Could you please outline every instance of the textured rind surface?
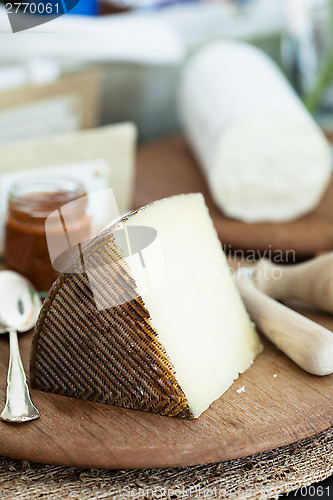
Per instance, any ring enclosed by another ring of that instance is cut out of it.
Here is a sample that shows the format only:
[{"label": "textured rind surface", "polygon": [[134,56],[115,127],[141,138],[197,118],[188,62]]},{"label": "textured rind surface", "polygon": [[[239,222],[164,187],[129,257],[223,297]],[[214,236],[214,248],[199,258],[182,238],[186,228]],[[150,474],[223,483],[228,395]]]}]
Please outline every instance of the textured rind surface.
[{"label": "textured rind surface", "polygon": [[[123,304],[101,311],[97,310],[87,274],[83,272],[62,273],[53,285],[44,303],[34,331],[31,355],[30,376],[31,386],[36,389],[66,396],[109,404],[134,409],[148,411],[163,415],[193,418],[186,397],[176,379],[173,367],[168,358],[166,353],[149,321],[149,314],[141,297],[137,295],[134,282],[129,274],[124,261],[120,257],[114,242],[113,230],[117,228],[116,224],[99,235],[83,251],[84,261],[97,270],[95,282],[102,294],[112,295],[116,303],[119,296]],[[78,254],[71,263],[71,267],[75,272],[81,269],[81,260]]]}]

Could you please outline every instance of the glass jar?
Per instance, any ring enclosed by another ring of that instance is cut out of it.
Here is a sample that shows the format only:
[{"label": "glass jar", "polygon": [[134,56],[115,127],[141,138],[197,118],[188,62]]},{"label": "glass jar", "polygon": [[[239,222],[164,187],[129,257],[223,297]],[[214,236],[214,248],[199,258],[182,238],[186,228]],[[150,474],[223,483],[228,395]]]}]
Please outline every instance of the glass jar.
[{"label": "glass jar", "polygon": [[[7,268],[17,272],[29,279],[40,292],[47,292],[59,274],[60,269],[51,260],[45,227],[47,219],[51,222],[51,231],[53,237],[58,237],[59,241],[78,241],[83,242],[89,240],[91,231],[91,218],[87,212],[87,199],[85,189],[79,181],[68,178],[56,178],[46,177],[35,179],[23,179],[13,185],[9,193],[8,208],[5,230],[5,264]],[[64,227],[64,215],[67,223]],[[53,216],[59,212],[59,217]]]}]

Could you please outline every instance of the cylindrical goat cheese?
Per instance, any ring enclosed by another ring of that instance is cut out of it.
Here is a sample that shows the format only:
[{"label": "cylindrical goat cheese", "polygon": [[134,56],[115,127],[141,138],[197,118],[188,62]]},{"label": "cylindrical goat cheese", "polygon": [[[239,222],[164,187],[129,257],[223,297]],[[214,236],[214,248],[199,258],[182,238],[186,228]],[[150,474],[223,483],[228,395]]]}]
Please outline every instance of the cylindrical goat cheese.
[{"label": "cylindrical goat cheese", "polygon": [[218,41],[207,46],[192,57],[186,65],[180,82],[179,101],[180,115],[188,139],[199,161],[216,204],[226,215],[248,222],[292,220],[308,212],[317,206],[329,182],[331,175],[331,159],[329,146],[323,134],[274,62],[257,48],[241,42],[231,41]]}]

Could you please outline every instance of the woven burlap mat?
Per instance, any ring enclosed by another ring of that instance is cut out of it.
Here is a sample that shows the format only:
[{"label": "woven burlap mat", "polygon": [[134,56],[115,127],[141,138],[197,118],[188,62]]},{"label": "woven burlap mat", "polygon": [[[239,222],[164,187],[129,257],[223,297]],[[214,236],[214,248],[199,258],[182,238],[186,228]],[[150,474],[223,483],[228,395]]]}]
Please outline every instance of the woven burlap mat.
[{"label": "woven burlap mat", "polygon": [[0,461],[0,499],[7,499],[105,499],[109,498],[122,499],[128,498],[136,500],[155,499],[216,498],[241,499],[275,499],[280,494],[289,492],[301,487],[324,480],[333,474],[333,426],[325,432],[291,445],[250,457],[216,464],[173,469],[127,470],[110,471],[106,470],[73,468],[36,464],[5,458]]}]

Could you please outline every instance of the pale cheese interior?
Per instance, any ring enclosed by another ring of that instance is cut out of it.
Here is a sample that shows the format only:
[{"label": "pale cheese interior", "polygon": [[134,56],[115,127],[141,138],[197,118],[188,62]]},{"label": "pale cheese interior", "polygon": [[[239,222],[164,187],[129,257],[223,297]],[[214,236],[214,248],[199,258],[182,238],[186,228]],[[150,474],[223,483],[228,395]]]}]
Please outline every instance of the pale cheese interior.
[{"label": "pale cheese interior", "polygon": [[[137,284],[138,294],[142,296],[151,318],[151,324],[156,331],[176,372],[176,377],[184,392],[194,416],[198,417],[208,406],[228,389],[236,378],[250,366],[261,348],[259,339],[250,321],[234,283],[217,235],[201,193],[171,197],[149,206],[130,217],[125,223],[125,227],[132,225],[150,226],[157,230],[157,239],[153,244],[142,250],[142,254],[146,267],[142,269],[142,261],[136,256],[128,261],[131,269],[131,273]],[[151,289],[147,291],[147,276],[151,283]]]}]

